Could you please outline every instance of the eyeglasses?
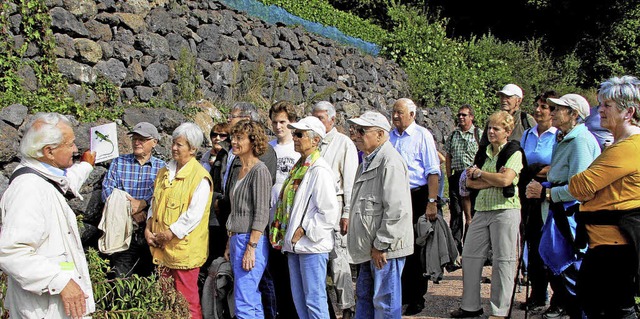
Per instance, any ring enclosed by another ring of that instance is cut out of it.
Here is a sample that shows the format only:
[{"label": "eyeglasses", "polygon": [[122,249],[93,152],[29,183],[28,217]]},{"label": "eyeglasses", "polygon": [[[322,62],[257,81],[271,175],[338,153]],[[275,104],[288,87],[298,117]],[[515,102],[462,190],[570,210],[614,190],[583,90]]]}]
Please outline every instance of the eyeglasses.
[{"label": "eyeglasses", "polygon": [[462,113],[458,113],[457,116],[458,117],[466,117],[470,115],[468,114]]},{"label": "eyeglasses", "polygon": [[240,118],[249,118],[249,116],[245,115],[244,116],[241,112],[240,114],[229,114],[229,118],[231,119]]},{"label": "eyeglasses", "polygon": [[293,134],[293,136],[299,139],[304,137],[305,136],[306,136],[304,132],[305,131],[295,131]]},{"label": "eyeglasses", "polygon": [[364,135],[368,132],[376,129],[372,128],[367,128],[360,126],[356,126],[358,127],[354,127],[353,130],[350,130],[350,133],[353,132],[352,135],[353,133],[357,133],[360,135]]},{"label": "eyeglasses", "polygon": [[228,136],[228,134],[224,133],[220,133],[215,132],[211,133],[210,137],[213,138],[220,136],[218,137],[222,138],[227,138]]}]

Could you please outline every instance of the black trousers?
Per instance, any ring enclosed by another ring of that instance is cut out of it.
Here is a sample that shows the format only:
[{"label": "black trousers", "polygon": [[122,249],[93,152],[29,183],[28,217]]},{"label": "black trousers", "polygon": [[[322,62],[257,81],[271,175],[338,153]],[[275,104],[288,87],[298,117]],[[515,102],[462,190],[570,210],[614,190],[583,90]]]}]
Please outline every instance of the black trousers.
[{"label": "black trousers", "polygon": [[549,284],[550,271],[546,268],[542,259],[539,253],[539,248],[542,232],[543,222],[541,212],[541,202],[537,200],[528,199],[526,200],[521,200],[522,204],[524,231],[523,237],[527,244],[528,263],[527,268],[527,273],[531,286],[531,293],[529,299],[534,302],[540,304],[544,304],[548,298],[547,288]]},{"label": "black trousers", "polygon": [[[407,256],[405,266],[402,275],[402,304],[415,304],[424,305],[424,299],[428,286],[428,278],[424,276],[424,266],[420,257],[420,246],[414,244],[414,254]],[[411,189],[413,224],[417,223],[419,217],[425,214],[429,194],[427,185]]]},{"label": "black trousers", "polygon": [[638,257],[632,245],[602,245],[588,249],[584,258],[579,272],[577,286],[578,300],[583,310],[589,319],[628,319],[637,318],[634,308],[635,302],[634,298],[636,291],[635,279],[638,265]]},{"label": "black trousers", "polygon": [[462,171],[456,171],[448,178],[449,186],[449,192],[450,228],[458,250],[459,254],[462,254],[464,221],[463,218],[464,214],[462,206],[462,198],[459,193],[459,181]]}]

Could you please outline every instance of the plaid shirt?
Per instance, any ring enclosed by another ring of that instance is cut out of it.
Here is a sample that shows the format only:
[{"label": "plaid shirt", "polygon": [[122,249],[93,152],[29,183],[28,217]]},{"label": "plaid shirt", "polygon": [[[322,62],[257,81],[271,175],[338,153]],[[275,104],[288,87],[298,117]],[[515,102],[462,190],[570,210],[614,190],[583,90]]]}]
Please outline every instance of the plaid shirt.
[{"label": "plaid shirt", "polygon": [[159,170],[165,166],[165,162],[157,158],[152,156],[145,164],[141,165],[135,158],[133,154],[125,154],[113,160],[103,181],[102,198],[104,203],[115,187],[126,192],[136,199],[143,199],[149,204],[153,195],[154,185],[154,181]]},{"label": "plaid shirt", "polygon": [[[506,199],[503,195],[503,189],[499,187],[492,187],[480,190],[476,199],[475,207],[476,211],[489,211],[503,209],[517,209],[521,208],[520,203],[517,184],[519,179],[519,175],[523,167],[522,160],[522,152],[517,151],[508,159],[504,167],[509,168],[516,172],[516,176],[513,181],[515,188],[515,196]],[[496,166],[498,155],[493,156],[491,150],[492,148],[490,144],[487,148],[487,158],[481,170],[487,172],[496,173]],[[500,147],[500,151],[503,149],[504,145]]]},{"label": "plaid shirt", "polygon": [[[458,128],[452,132],[445,145],[445,150],[451,157],[451,169],[455,171],[461,171],[469,167],[473,164],[475,154],[478,150],[478,142],[474,135],[474,131],[476,128],[473,124],[470,129],[463,132]],[[482,138],[482,131],[478,129],[478,138]]]}]

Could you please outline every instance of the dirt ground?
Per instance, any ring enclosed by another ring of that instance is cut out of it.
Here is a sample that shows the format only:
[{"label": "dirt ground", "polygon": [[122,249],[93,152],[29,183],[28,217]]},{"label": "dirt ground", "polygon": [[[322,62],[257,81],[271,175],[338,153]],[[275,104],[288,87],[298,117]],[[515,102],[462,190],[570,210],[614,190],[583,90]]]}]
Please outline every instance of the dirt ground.
[{"label": "dirt ground", "polygon": [[[403,318],[426,319],[450,318],[449,313],[455,309],[459,308],[462,294],[462,270],[459,269],[453,272],[445,272],[444,278],[437,285],[430,281],[425,298],[425,307],[421,313],[413,316],[403,316]],[[530,311],[525,315],[525,310],[520,310],[519,306],[525,300],[526,286],[517,286],[514,302],[512,306],[511,318],[516,319],[523,319],[525,318],[538,319],[542,318],[542,309],[534,312]],[[491,283],[481,283],[481,293],[484,315],[476,318],[488,318],[490,314],[489,298]],[[483,268],[483,277],[491,278],[491,266],[487,266]],[[449,218],[448,208],[444,208],[444,216],[448,224]],[[335,311],[339,318],[342,313]],[[332,300],[335,300],[335,296],[331,296]]]}]

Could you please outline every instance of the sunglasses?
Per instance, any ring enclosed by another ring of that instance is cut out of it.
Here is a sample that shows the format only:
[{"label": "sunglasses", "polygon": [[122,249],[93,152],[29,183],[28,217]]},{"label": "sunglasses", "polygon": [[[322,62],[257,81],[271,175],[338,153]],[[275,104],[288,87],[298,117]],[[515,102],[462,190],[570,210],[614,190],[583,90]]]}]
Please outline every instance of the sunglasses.
[{"label": "sunglasses", "polygon": [[457,117],[465,117],[469,116],[469,114],[459,113],[458,112]]},{"label": "sunglasses", "polygon": [[373,128],[367,128],[360,126],[356,126],[358,127],[353,127],[351,131],[350,129],[350,132],[357,133],[362,136],[363,135],[364,135],[369,131],[376,130]]},{"label": "sunglasses", "polygon": [[293,134],[294,137],[299,138],[299,139],[304,137],[305,135],[304,131],[295,131]]},{"label": "sunglasses", "polygon": [[210,137],[213,138],[220,136],[218,137],[222,138],[227,138],[228,136],[228,134],[224,133],[219,133],[213,132],[215,133],[211,133]]}]

